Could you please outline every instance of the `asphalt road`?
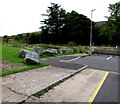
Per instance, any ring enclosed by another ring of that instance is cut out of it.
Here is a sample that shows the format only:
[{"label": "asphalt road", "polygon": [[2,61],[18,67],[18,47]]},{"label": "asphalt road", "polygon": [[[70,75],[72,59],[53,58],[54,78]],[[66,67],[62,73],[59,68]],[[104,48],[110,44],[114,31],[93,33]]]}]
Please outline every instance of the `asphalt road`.
[{"label": "asphalt road", "polygon": [[104,102],[106,103],[113,104],[120,104],[120,57],[116,56],[114,57],[108,56],[102,55],[104,56],[100,55],[102,56],[89,56],[82,58],[81,58],[77,60],[71,61],[71,63],[81,64],[85,64],[89,65],[90,68],[104,71],[108,71],[110,72],[103,84],[100,90],[95,98],[93,102],[93,104],[97,104],[96,103],[97,102],[100,104]]},{"label": "asphalt road", "polygon": [[114,56],[116,57],[106,56],[86,56],[88,57],[81,58],[77,60],[71,61],[71,63],[80,64],[85,64],[89,65],[90,68],[95,69],[106,71],[109,71],[110,72],[104,83],[101,88],[94,100],[93,103],[94,104],[96,104],[96,102],[100,102],[98,103],[100,104],[104,102],[107,103],[116,104],[120,104],[120,74],[117,73],[120,73],[120,57]]},{"label": "asphalt road", "polygon": [[[54,58],[49,58],[45,60],[41,60],[42,62],[46,62],[54,66],[56,66],[70,69],[75,70],[76,70],[84,66],[84,65],[88,65],[90,69],[91,68],[93,69],[97,70],[95,69],[102,71],[110,72],[101,88],[94,100],[93,103],[93,104],[97,104],[95,102],[97,102],[100,104],[103,102],[111,104],[120,104],[117,102],[120,102],[119,100],[120,98],[120,89],[119,91],[120,87],[120,57],[116,56],[114,57],[102,55],[98,56],[89,56],[81,58],[75,59],[77,60],[71,60],[76,58],[79,56],[65,56]],[[69,62],[60,62],[62,59],[62,61],[65,60],[63,61],[69,60]]]},{"label": "asphalt road", "polygon": [[77,60],[71,61],[71,63],[80,64],[84,64],[89,65],[90,68],[95,69],[107,71],[120,72],[120,70],[118,66],[119,64],[117,63],[120,63],[120,58],[116,56],[109,59],[109,57],[112,57],[110,56],[86,56],[88,57],[81,58]]},{"label": "asphalt road", "polygon": [[65,60],[72,59],[77,57],[79,56],[62,56],[62,57],[48,58],[39,60],[42,62],[48,63],[52,65],[52,66],[56,66],[62,68],[70,69],[73,70],[77,70],[85,66],[86,65],[73,63],[60,62],[61,60]]},{"label": "asphalt road", "polygon": [[[120,75],[116,74],[112,74],[110,73],[104,83],[97,95],[95,99],[94,98],[94,102],[115,102],[112,104],[115,104],[116,101],[116,104],[117,104],[117,103],[120,98],[120,94],[119,96],[120,92],[119,88],[120,86],[118,85],[120,82],[119,83],[120,79]],[[92,103],[95,104],[97,103]]]}]

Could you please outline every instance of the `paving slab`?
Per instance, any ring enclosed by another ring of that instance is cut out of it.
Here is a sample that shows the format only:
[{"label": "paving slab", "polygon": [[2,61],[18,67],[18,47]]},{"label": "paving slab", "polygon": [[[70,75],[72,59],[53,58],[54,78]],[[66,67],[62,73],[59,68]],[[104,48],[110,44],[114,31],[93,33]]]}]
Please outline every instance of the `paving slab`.
[{"label": "paving slab", "polygon": [[[2,86],[3,86],[3,89],[9,88],[9,89],[6,89],[10,91],[6,92],[6,90],[3,90],[2,95],[3,95],[2,99],[4,102],[7,102],[10,101],[10,102],[14,102],[15,101],[15,102],[19,102],[21,100],[21,98],[19,99],[19,96],[18,99],[15,100],[11,98],[13,98],[13,96],[7,96],[14,92],[11,92],[11,91],[14,91],[15,93],[17,93],[17,94],[21,94],[21,95],[29,96],[41,90],[42,89],[47,86],[56,81],[56,80],[59,80],[62,77],[66,76],[66,75],[73,73],[73,72],[76,72],[73,70],[68,69],[67,70],[62,68],[54,67],[53,66],[49,66],[49,67],[43,67],[43,68],[33,69],[33,70],[30,70],[25,72],[17,73],[16,74],[8,75],[8,76],[2,77]],[[8,100],[8,99],[11,99],[11,100]],[[11,89],[11,91],[9,89]],[[15,95],[18,96],[18,95]],[[25,98],[26,99],[26,98]]]},{"label": "paving slab", "polygon": [[40,100],[43,102],[87,102],[90,97],[102,79],[106,72],[102,71],[95,70],[91,69],[86,69],[81,72],[70,78],[64,82],[59,85],[55,87],[51,90],[49,90],[49,92],[44,95],[40,97]]},{"label": "paving slab", "polygon": [[27,97],[27,96],[17,93],[9,88],[7,88],[7,87],[3,85],[2,88],[2,102],[20,102],[28,98]]}]

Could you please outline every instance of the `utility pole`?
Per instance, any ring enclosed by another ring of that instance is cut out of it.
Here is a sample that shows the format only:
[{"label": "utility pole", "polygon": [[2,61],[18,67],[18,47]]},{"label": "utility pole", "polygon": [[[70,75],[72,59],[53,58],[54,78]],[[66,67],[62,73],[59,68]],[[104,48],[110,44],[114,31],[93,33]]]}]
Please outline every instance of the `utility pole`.
[{"label": "utility pole", "polygon": [[91,10],[91,22],[90,35],[90,55],[92,55],[92,15],[93,11],[97,10],[96,9],[92,9],[94,10]]}]

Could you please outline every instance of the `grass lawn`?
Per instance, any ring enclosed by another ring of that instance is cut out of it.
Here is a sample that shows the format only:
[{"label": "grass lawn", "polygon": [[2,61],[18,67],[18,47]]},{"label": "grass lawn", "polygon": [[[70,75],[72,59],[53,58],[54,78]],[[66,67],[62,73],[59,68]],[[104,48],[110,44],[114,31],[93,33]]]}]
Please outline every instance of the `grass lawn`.
[{"label": "grass lawn", "polygon": [[26,67],[21,69],[9,70],[5,72],[0,71],[0,77],[3,76],[4,76],[16,73],[26,71],[32,69],[38,68],[46,66],[47,66],[50,64],[42,63],[35,65],[29,65],[24,62],[24,58],[22,58],[18,56],[18,53],[21,48],[16,47],[4,46],[5,45],[1,46],[0,44],[0,49],[2,49],[2,51],[0,51],[1,54],[2,52],[2,57],[0,57],[0,60],[5,60],[13,63],[14,64],[26,66]]},{"label": "grass lawn", "polygon": [[[0,49],[2,49],[2,51],[0,51],[0,60],[3,60],[8,61],[16,65],[20,65],[25,66],[27,67],[20,69],[9,70],[5,69],[5,71],[3,70],[4,71],[0,71],[0,77],[3,76],[4,76],[20,72],[26,71],[32,69],[38,68],[50,65],[46,63],[42,63],[35,65],[29,65],[24,62],[24,58],[20,57],[19,56],[18,54],[20,49],[23,49],[30,50],[30,49],[15,47],[10,46],[2,45],[4,46],[0,45]],[[53,57],[57,56],[68,55],[77,54],[80,52],[75,52],[71,53],[67,53],[59,54],[55,54],[52,56],[50,56],[42,54],[40,57],[41,58]]]}]

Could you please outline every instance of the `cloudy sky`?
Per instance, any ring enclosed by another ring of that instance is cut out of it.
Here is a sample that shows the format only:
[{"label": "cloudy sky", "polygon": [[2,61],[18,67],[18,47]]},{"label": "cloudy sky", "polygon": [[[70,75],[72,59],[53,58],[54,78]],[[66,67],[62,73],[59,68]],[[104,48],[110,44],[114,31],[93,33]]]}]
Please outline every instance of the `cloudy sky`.
[{"label": "cloudy sky", "polygon": [[77,12],[86,16],[89,18],[90,18],[90,12],[92,9],[96,9],[93,13],[93,21],[104,21],[106,20],[104,16],[108,16],[109,15],[108,8],[109,4],[113,4],[119,1],[120,0],[0,0],[0,36],[9,35],[17,35],[15,34],[30,32],[39,31],[39,27],[41,26],[40,21],[44,20],[42,19],[44,18],[40,15],[47,12],[46,11],[46,10],[49,5],[50,7],[50,2],[52,2],[60,4],[62,8],[64,8],[67,12],[71,12],[73,10],[77,11]]}]

